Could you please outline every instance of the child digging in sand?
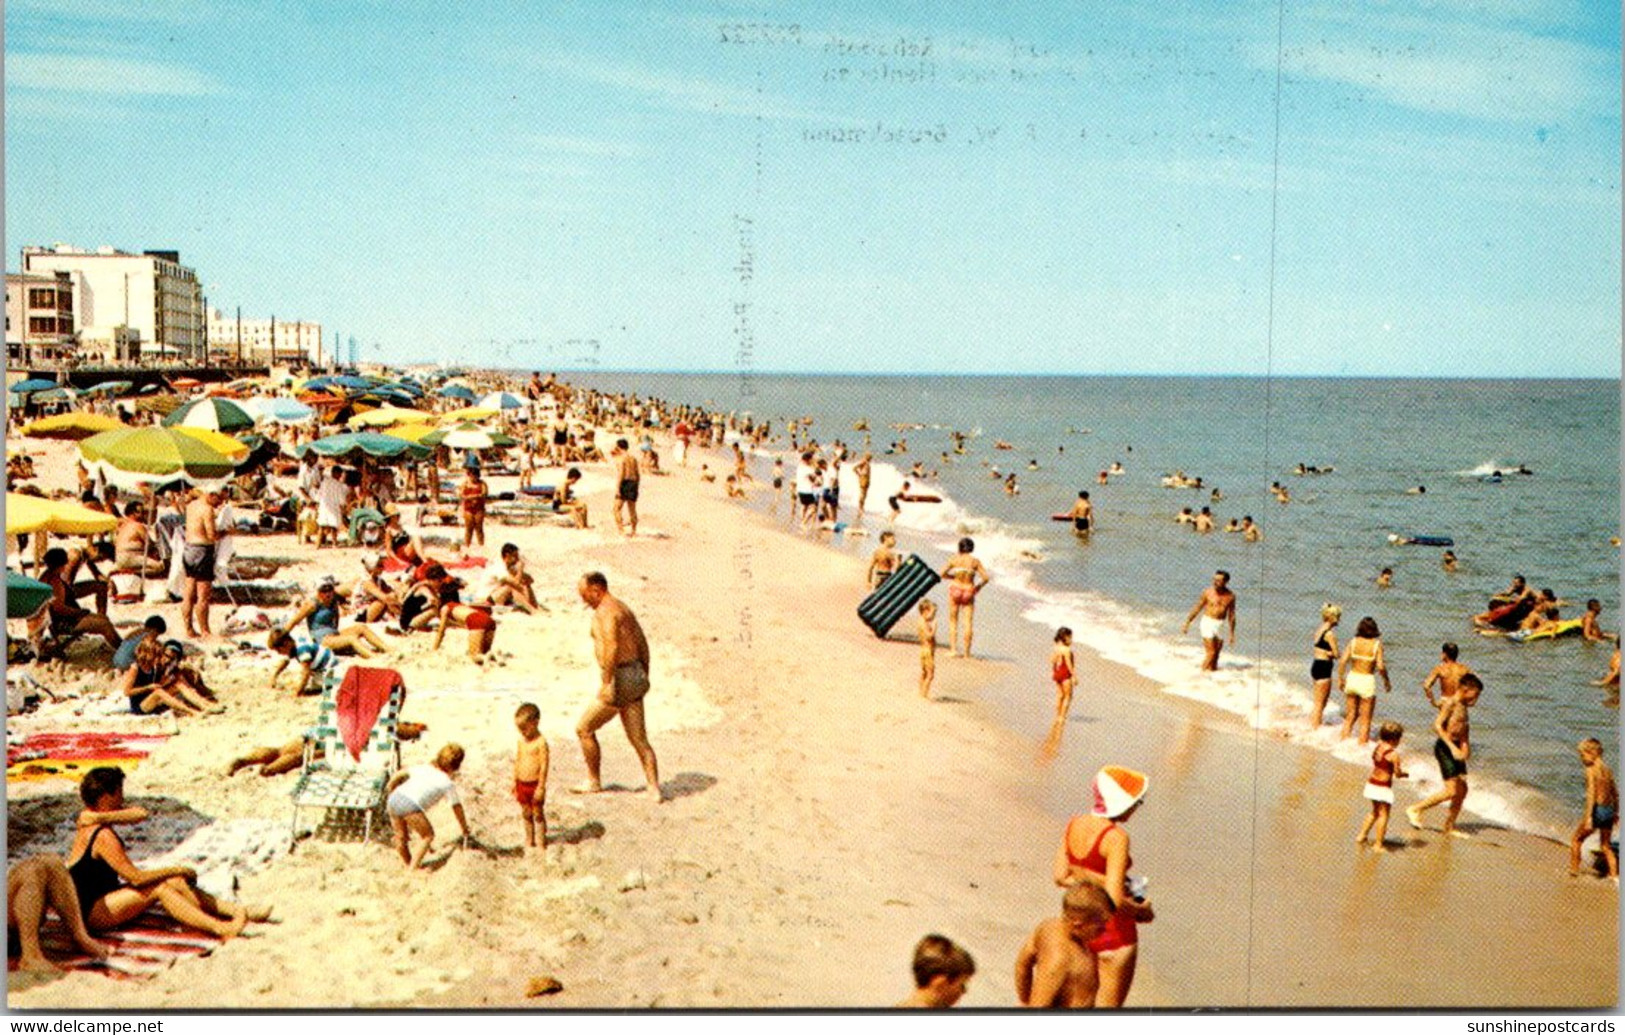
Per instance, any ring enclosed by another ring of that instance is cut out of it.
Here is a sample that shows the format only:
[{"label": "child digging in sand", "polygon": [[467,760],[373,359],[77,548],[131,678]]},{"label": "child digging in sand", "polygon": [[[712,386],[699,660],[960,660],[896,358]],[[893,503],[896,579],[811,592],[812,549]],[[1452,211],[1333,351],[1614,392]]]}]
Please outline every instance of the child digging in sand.
[{"label": "child digging in sand", "polygon": [[1404,732],[1402,724],[1388,720],[1379,727],[1378,742],[1372,753],[1372,771],[1364,788],[1364,797],[1371,802],[1371,807],[1356,839],[1356,844],[1364,844],[1368,833],[1372,834],[1373,852],[1386,852],[1385,835],[1390,814],[1394,802],[1393,783],[1395,779],[1406,778],[1409,774],[1400,766],[1397,749]]},{"label": "child digging in sand", "polygon": [[1603,761],[1603,746],[1596,738],[1588,738],[1577,745],[1578,756],[1585,769],[1586,785],[1585,809],[1571,844],[1570,876],[1578,876],[1583,842],[1594,832],[1599,835],[1600,848],[1608,867],[1609,876],[1618,883],[1618,860],[1612,845],[1612,833],[1618,818],[1619,798],[1617,786],[1613,774]]},{"label": "child digging in sand", "polygon": [[548,744],[539,729],[540,712],[537,706],[528,702],[520,705],[515,714],[515,723],[519,733],[514,770],[514,793],[521,810],[526,829],[527,845],[531,848],[546,847],[547,827],[545,812],[546,786],[549,764]]},{"label": "child digging in sand", "polygon": [[[470,835],[464,810],[457,793],[454,780],[465,757],[464,749],[450,742],[439,751],[433,764],[410,767],[393,776],[386,788],[388,813],[394,830],[397,849],[408,869],[420,869],[433,844],[434,830],[427,816],[427,810],[448,797],[461,831],[461,842],[466,842]],[[423,840],[415,855],[410,850],[409,840],[413,833]]]},{"label": "child digging in sand", "polygon": [[977,967],[969,953],[946,937],[931,933],[920,940],[916,947],[912,968],[916,987],[913,993],[896,1006],[903,1008],[945,1009],[954,1006],[965,993]]},{"label": "child digging in sand", "polygon": [[924,600],[919,607],[918,637],[921,649],[920,696],[924,699],[929,699],[931,685],[934,679],[936,642],[936,607],[930,600]]}]

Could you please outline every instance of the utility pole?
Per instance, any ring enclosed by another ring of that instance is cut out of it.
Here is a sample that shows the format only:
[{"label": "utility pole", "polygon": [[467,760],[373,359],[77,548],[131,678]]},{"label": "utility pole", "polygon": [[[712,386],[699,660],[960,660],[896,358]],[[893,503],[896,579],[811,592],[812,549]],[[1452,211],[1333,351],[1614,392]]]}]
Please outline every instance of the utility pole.
[{"label": "utility pole", "polygon": [[241,308],[239,304],[236,308],[236,328],[237,350],[237,358],[240,366],[243,360],[242,325]]}]

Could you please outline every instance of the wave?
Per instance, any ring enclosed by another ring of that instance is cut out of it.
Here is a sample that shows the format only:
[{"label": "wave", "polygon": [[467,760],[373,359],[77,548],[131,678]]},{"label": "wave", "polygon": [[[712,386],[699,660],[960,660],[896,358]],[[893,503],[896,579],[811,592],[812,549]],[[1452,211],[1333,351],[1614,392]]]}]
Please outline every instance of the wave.
[{"label": "wave", "polygon": [[1470,469],[1453,472],[1454,475],[1461,477],[1482,477],[1491,475],[1498,472],[1505,474],[1515,472],[1520,465],[1516,463],[1504,463],[1492,460]]}]

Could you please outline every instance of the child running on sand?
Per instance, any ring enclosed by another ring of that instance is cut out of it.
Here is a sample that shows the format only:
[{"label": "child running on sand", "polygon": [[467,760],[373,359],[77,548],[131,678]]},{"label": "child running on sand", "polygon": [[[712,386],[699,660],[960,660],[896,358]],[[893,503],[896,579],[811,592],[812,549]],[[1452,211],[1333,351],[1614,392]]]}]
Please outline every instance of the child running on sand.
[{"label": "child running on sand", "polygon": [[915,992],[897,1004],[898,1008],[946,1009],[954,1006],[966,992],[970,979],[975,973],[975,962],[969,953],[946,937],[931,933],[920,940],[916,947],[912,968],[915,980]]},{"label": "child running on sand", "polygon": [[1577,752],[1586,774],[1586,790],[1585,809],[1571,844],[1570,876],[1578,876],[1583,842],[1594,832],[1599,835],[1600,848],[1608,867],[1610,877],[1618,882],[1618,860],[1612,845],[1612,834],[1619,812],[1619,793],[1613,774],[1603,761],[1603,747],[1599,739],[1589,738],[1577,744]]},{"label": "child running on sand", "polygon": [[929,699],[931,685],[934,680],[936,643],[936,606],[929,600],[923,600],[919,607],[918,636],[921,648],[920,696],[924,699]]},{"label": "child running on sand", "polygon": [[1364,796],[1372,805],[1356,839],[1356,844],[1364,844],[1368,833],[1372,834],[1373,852],[1386,852],[1385,835],[1392,806],[1394,802],[1393,783],[1395,779],[1407,778],[1408,773],[1400,766],[1397,749],[1404,732],[1402,724],[1388,720],[1379,727],[1378,742],[1372,753],[1372,771],[1364,788]]},{"label": "child running on sand", "polygon": [[1114,910],[1111,898],[1097,883],[1083,882],[1068,889],[1063,896],[1061,916],[1044,920],[1039,924],[1020,951],[1015,968],[1017,998],[1023,1006],[1038,1008],[1060,1007],[1090,1009],[1095,1007],[1099,985],[1098,958],[1090,943],[1100,935]]},{"label": "child running on sand", "polygon": [[[457,793],[454,780],[465,757],[464,749],[450,742],[439,751],[433,764],[412,766],[396,774],[386,787],[386,807],[394,830],[397,850],[408,869],[421,869],[424,860],[433,845],[434,829],[427,816],[427,810],[448,797],[461,831],[461,841],[466,842],[470,835],[464,810]],[[414,855],[410,850],[409,840],[412,834],[418,835],[423,841]]]},{"label": "child running on sand", "polygon": [[1067,715],[1076,681],[1076,664],[1072,646],[1072,631],[1066,627],[1061,627],[1055,635],[1051,658],[1052,676],[1057,688],[1057,701],[1056,722],[1063,722]]},{"label": "child running on sand", "polygon": [[1406,815],[1412,827],[1422,829],[1421,814],[1431,807],[1449,801],[1450,805],[1442,830],[1445,834],[1464,838],[1472,836],[1456,830],[1455,825],[1468,792],[1467,775],[1467,761],[1470,754],[1469,708],[1477,703],[1484,686],[1476,674],[1467,673],[1459,679],[1457,695],[1443,698],[1433,727],[1437,737],[1434,751],[1444,786],[1439,792],[1407,808]]},{"label": "child running on sand", "polygon": [[520,705],[515,714],[515,723],[519,733],[514,770],[514,793],[521,810],[526,829],[527,846],[545,848],[547,833],[545,806],[549,756],[546,738],[539,731],[540,712],[537,706],[528,702]]}]

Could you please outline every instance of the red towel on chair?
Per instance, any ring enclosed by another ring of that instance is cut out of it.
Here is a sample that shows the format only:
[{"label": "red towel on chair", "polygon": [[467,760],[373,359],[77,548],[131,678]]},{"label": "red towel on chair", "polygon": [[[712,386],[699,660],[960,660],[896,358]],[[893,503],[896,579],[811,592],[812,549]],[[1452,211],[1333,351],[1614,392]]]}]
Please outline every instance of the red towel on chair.
[{"label": "red towel on chair", "polygon": [[335,703],[339,733],[349,753],[358,761],[379,715],[396,687],[405,687],[402,678],[396,670],[352,666],[347,671],[337,692]]}]

